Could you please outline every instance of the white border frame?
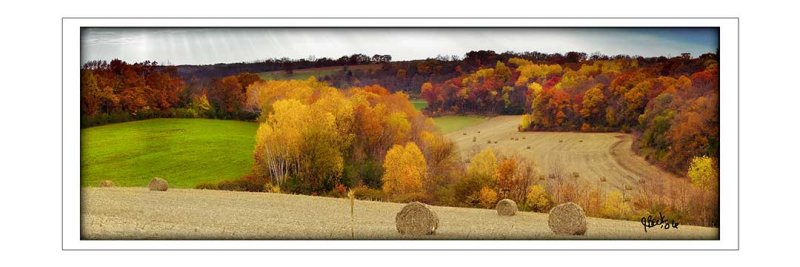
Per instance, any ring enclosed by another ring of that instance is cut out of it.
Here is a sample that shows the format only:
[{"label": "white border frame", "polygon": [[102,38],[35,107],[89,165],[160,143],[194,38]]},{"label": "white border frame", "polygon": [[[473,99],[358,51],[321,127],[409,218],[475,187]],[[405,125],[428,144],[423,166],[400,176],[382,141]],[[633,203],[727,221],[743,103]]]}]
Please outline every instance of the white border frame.
[{"label": "white border frame", "polygon": [[[62,250],[739,250],[739,245],[739,97],[739,32],[738,18],[320,18],[63,18],[62,23],[62,192]],[[131,241],[114,241],[80,240],[80,126],[79,101],[80,27],[720,27],[720,127],[721,135],[720,178],[720,240],[493,240],[489,241],[401,240],[383,241],[361,240],[316,240],[280,241],[267,240]]]}]

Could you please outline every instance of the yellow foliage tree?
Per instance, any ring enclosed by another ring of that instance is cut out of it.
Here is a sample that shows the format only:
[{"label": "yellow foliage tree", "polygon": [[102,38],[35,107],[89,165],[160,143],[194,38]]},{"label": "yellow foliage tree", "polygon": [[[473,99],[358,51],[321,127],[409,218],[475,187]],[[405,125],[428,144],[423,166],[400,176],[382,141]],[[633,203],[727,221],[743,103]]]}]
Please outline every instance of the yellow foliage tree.
[{"label": "yellow foliage tree", "polygon": [[596,86],[591,89],[587,90],[584,94],[582,105],[583,106],[580,111],[582,118],[590,118],[597,117],[603,111],[602,106],[605,102],[605,97],[600,86]]},{"label": "yellow foliage tree", "polygon": [[492,149],[490,148],[486,148],[472,158],[468,167],[467,172],[468,176],[475,178],[483,179],[488,180],[494,182],[493,178],[497,168],[497,159]]},{"label": "yellow foliage tree", "polygon": [[423,193],[423,183],[427,175],[427,166],[426,161],[422,153],[416,144],[412,142],[408,142],[405,146],[401,145],[394,145],[387,153],[383,164],[384,172],[382,179],[383,183],[383,191],[388,194],[398,194]]},{"label": "yellow foliage tree", "polygon": [[604,200],[600,210],[601,216],[608,218],[623,219],[627,216],[631,208],[628,202],[625,201],[623,194],[619,191],[615,190],[607,194]]},{"label": "yellow foliage tree", "polygon": [[527,130],[530,126],[532,122],[532,116],[529,114],[523,114],[521,117],[519,126],[518,127],[518,131],[523,131]]},{"label": "yellow foliage tree", "polygon": [[718,183],[718,174],[714,163],[712,158],[705,156],[700,157],[694,157],[691,162],[687,175],[691,179],[691,183],[695,186],[703,190],[716,190]]},{"label": "yellow foliage tree", "polygon": [[498,188],[502,190],[506,190],[510,191],[515,183],[514,183],[518,176],[518,158],[512,157],[501,160],[497,167],[494,175],[494,179],[496,182]]},{"label": "yellow foliage tree", "polygon": [[483,186],[479,192],[479,196],[480,206],[486,208],[493,208],[497,201],[497,192],[487,186]]},{"label": "yellow foliage tree", "polygon": [[547,212],[552,204],[552,201],[550,196],[542,185],[533,185],[528,188],[526,199],[527,206],[531,208],[531,210],[538,212]]}]

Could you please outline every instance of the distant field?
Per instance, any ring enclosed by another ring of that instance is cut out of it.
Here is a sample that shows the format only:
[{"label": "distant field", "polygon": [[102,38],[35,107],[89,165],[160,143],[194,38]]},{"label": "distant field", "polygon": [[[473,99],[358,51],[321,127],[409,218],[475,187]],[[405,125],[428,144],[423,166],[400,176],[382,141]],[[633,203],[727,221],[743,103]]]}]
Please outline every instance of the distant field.
[{"label": "distant field", "polygon": [[[333,66],[329,67],[311,68],[294,70],[292,75],[287,75],[285,71],[282,70],[258,73],[261,78],[265,80],[285,80],[296,79],[305,80],[312,76],[319,78],[329,75],[335,74],[343,70],[343,66]],[[376,64],[363,65],[349,66],[348,69],[353,70],[366,70],[380,68],[380,65]]]},{"label": "distant field", "polygon": [[148,120],[115,124],[81,129],[81,186],[97,186],[101,180],[111,180],[116,186],[146,186],[152,177],[160,177],[168,180],[171,188],[191,188],[200,183],[236,179],[249,171],[253,162],[252,153],[255,142],[254,137],[258,124],[248,122],[198,119],[154,119]]},{"label": "distant field", "polygon": [[418,99],[410,99],[410,101],[415,108],[419,111],[421,111],[426,108],[428,104],[426,100]]},{"label": "distant field", "polygon": [[299,195],[187,189],[171,189],[165,192],[149,191],[145,188],[82,188],[82,238],[89,239],[353,239],[405,239],[409,238],[432,239],[719,239],[719,228],[714,228],[682,225],[677,229],[665,229],[653,228],[645,233],[641,222],[591,218],[587,218],[588,230],[584,236],[556,235],[550,231],[547,223],[548,215],[543,213],[520,212],[515,216],[498,216],[496,210],[431,206],[439,217],[440,223],[435,235],[416,237],[399,235],[395,225],[395,217],[404,204],[355,200],[353,226],[351,233],[350,201],[343,199]]},{"label": "distant field", "polygon": [[449,116],[434,117],[433,119],[438,128],[444,133],[451,133],[462,129],[466,127],[472,126],[486,121],[488,117],[479,116],[453,115],[447,115]]},{"label": "distant field", "polygon": [[[446,136],[455,142],[465,160],[488,147],[507,155],[515,153],[533,161],[540,175],[560,174],[564,177],[570,177],[577,173],[578,178],[594,184],[599,184],[601,188],[624,190],[626,185],[635,189],[639,182],[665,178],[676,178],[675,176],[649,163],[630,149],[633,139],[631,135],[619,133],[543,132],[517,132],[520,116],[498,116],[474,125],[450,132]],[[605,178],[605,182],[600,181]]]}]

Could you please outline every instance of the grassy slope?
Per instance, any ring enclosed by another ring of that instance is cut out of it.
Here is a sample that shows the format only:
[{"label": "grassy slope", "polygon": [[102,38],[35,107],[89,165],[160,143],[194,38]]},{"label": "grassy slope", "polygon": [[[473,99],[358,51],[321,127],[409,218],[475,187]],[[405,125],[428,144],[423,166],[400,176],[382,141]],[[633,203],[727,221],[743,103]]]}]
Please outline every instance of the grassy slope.
[{"label": "grassy slope", "polygon": [[108,179],[118,186],[146,186],[150,179],[155,176],[167,179],[171,187],[190,188],[201,182],[219,181],[237,178],[248,172],[252,165],[252,153],[257,124],[248,122],[196,119],[154,119],[88,128],[81,131],[82,144],[81,167],[82,186],[97,186],[100,181]]},{"label": "grassy slope", "polygon": [[483,116],[461,115],[449,115],[447,116],[436,117],[432,119],[434,119],[435,123],[443,133],[451,133],[462,129],[471,126],[479,124],[487,120],[489,118]]},{"label": "grassy slope", "polygon": [[427,101],[419,99],[410,99],[410,101],[415,108],[416,109],[419,111],[420,111],[426,108],[428,104],[427,105]]},{"label": "grassy slope", "polygon": [[[447,115],[449,116],[434,117],[433,119],[438,128],[444,133],[449,133],[474,125],[481,123],[489,118],[481,116],[463,115]],[[428,104],[425,100],[421,99],[410,99],[410,101],[415,108],[420,111],[426,108]]]}]

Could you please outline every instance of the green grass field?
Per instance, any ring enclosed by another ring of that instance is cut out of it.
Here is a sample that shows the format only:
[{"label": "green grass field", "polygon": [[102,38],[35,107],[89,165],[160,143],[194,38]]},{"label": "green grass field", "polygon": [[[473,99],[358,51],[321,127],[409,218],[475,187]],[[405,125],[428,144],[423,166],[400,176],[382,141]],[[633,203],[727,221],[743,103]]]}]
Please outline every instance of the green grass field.
[{"label": "green grass field", "polygon": [[438,128],[444,133],[448,133],[457,131],[466,127],[478,124],[488,119],[488,117],[481,116],[463,115],[447,115],[449,116],[434,117],[433,119]]},{"label": "green grass field", "polygon": [[426,100],[418,99],[411,99],[409,100],[415,108],[416,109],[419,111],[421,111],[425,108],[426,108],[428,104]]},{"label": "green grass field", "polygon": [[247,173],[253,164],[252,152],[255,142],[256,123],[233,121],[198,119],[154,119],[148,120],[115,124],[89,128],[81,130],[81,186],[98,186],[101,180],[111,180],[115,186],[146,186],[152,177],[160,177],[169,181],[170,187],[181,188],[191,188],[200,183],[236,179]]}]

